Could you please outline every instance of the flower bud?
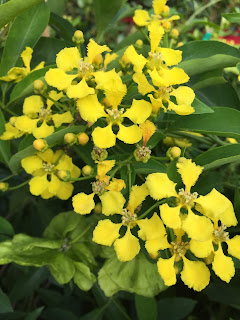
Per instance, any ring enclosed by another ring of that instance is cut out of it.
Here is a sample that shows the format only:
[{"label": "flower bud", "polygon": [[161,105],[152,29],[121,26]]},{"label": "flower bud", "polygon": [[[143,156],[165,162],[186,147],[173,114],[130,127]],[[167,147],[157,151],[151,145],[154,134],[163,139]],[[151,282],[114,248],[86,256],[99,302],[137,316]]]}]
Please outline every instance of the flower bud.
[{"label": "flower bud", "polygon": [[170,35],[173,39],[177,39],[179,35],[179,31],[175,28],[173,28],[170,33]]},{"label": "flower bud", "polygon": [[141,146],[137,145],[137,150],[136,148],[133,154],[136,161],[140,162],[140,161],[144,163],[147,163],[151,156],[151,151],[148,147],[144,146]]},{"label": "flower bud", "polygon": [[168,149],[167,153],[167,157],[171,160],[173,160],[180,157],[181,153],[181,149],[178,147],[174,146],[174,147]]},{"label": "flower bud", "polygon": [[94,161],[103,161],[107,158],[108,154],[107,150],[106,149],[102,149],[95,146],[94,147],[91,153],[91,156]]},{"label": "flower bud", "polygon": [[69,180],[71,177],[70,171],[64,170],[60,170],[57,172],[57,176],[62,180],[65,182],[69,181]]},{"label": "flower bud", "polygon": [[105,97],[102,102],[103,105],[107,108],[111,107],[111,104],[109,100],[107,100],[109,99]]},{"label": "flower bud", "polygon": [[119,58],[119,64],[122,69],[127,69],[129,68],[131,63],[129,59],[128,59],[126,54],[124,54],[121,58],[120,60]]},{"label": "flower bud", "polygon": [[72,36],[72,41],[77,44],[78,44],[78,45],[83,43],[84,41],[84,36],[82,31],[78,30],[76,30],[73,37]]},{"label": "flower bud", "polygon": [[87,134],[83,132],[84,133],[81,133],[77,136],[78,142],[80,145],[84,146],[88,143],[89,139],[88,135]]},{"label": "flower bud", "polygon": [[43,152],[47,150],[48,149],[48,145],[46,141],[43,139],[36,139],[35,141],[34,139],[33,146],[35,150]]},{"label": "flower bud", "polygon": [[135,43],[135,48],[139,50],[142,49],[143,45],[143,41],[140,39],[138,39]]},{"label": "flower bud", "polygon": [[170,10],[170,9],[166,4],[163,8],[162,12],[161,13],[161,14],[164,18],[169,16]]},{"label": "flower bud", "polygon": [[169,30],[171,27],[171,22],[170,22],[167,20],[163,22],[162,25],[164,29]]},{"label": "flower bud", "polygon": [[93,172],[93,168],[91,166],[87,165],[82,168],[82,172],[83,176],[88,176],[92,174]]},{"label": "flower bud", "polygon": [[187,160],[186,159],[185,157],[181,157],[178,159],[178,163],[182,163]]},{"label": "flower bud", "polygon": [[103,60],[103,58],[101,54],[97,54],[99,55],[96,55],[93,59],[92,63],[98,66],[98,65],[102,64]]},{"label": "flower bud", "polygon": [[177,45],[177,47],[183,46],[185,44],[183,42],[179,42]]},{"label": "flower bud", "polygon": [[3,192],[8,190],[9,184],[5,182],[0,182],[0,191],[2,191]]},{"label": "flower bud", "polygon": [[46,86],[43,82],[42,80],[35,80],[33,84],[34,88],[34,92],[37,94],[41,94],[42,93],[46,90]]},{"label": "flower bud", "polygon": [[77,139],[75,134],[71,133],[66,133],[64,136],[64,143],[70,145],[72,145],[76,143]]},{"label": "flower bud", "polygon": [[100,202],[96,204],[94,208],[94,213],[99,214],[103,213],[102,212],[102,205]]}]

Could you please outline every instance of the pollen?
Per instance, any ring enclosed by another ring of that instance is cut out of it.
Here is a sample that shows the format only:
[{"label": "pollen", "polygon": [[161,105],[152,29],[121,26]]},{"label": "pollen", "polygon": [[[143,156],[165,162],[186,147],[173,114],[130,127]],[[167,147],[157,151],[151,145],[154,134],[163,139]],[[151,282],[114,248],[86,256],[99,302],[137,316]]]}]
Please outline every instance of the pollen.
[{"label": "pollen", "polygon": [[223,224],[220,226],[215,230],[214,229],[213,236],[214,237],[213,242],[216,244],[220,244],[218,243],[224,242],[228,240],[229,240],[229,233],[225,231],[227,228],[228,227]]},{"label": "pollen", "polygon": [[194,200],[197,199],[198,195],[198,193],[197,192],[191,193],[186,191],[182,188],[180,189],[179,190],[179,196],[178,200],[179,204],[185,205],[185,206],[189,207],[193,207],[194,205]]},{"label": "pollen", "polygon": [[122,214],[122,224],[131,228],[132,228],[136,225],[137,215],[126,209],[123,209]]}]

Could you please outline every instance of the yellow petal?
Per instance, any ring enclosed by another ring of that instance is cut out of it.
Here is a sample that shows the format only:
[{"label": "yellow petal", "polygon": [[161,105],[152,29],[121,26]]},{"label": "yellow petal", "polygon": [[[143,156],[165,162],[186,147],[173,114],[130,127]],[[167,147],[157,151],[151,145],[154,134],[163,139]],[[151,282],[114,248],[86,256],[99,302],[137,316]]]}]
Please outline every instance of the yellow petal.
[{"label": "yellow petal", "polygon": [[37,170],[42,168],[42,163],[43,163],[41,158],[40,158],[36,155],[32,156],[30,156],[25,158],[21,160],[21,164],[24,169],[27,173],[31,174]]},{"label": "yellow petal", "polygon": [[177,279],[176,278],[176,273],[174,265],[174,261],[175,257],[173,256],[169,259],[165,259],[159,258],[158,262],[157,263],[158,271],[163,280],[166,286],[171,286],[175,284],[176,284]]},{"label": "yellow petal", "polygon": [[189,81],[189,76],[180,68],[175,67],[171,69],[163,68],[161,70],[161,76],[168,85],[168,86],[185,83]]},{"label": "yellow petal", "polygon": [[34,71],[39,70],[43,68],[44,68],[45,64],[45,62],[43,61],[41,62],[33,69],[31,70]]},{"label": "yellow petal", "polygon": [[21,116],[16,118],[15,127],[20,130],[26,133],[32,133],[35,128],[37,127],[38,119],[31,119],[27,116]]},{"label": "yellow petal", "polygon": [[93,232],[93,236],[92,240],[97,243],[103,245],[107,246],[111,246],[116,239],[120,236],[119,231],[122,225],[121,223],[117,224],[108,219],[104,220],[99,221]]},{"label": "yellow petal", "polygon": [[167,0],[153,0],[153,4],[152,4],[154,11],[155,14],[158,15],[163,11],[165,4],[166,6]]},{"label": "yellow petal", "polygon": [[71,123],[74,119],[71,114],[70,111],[68,111],[62,114],[55,114],[51,116],[53,117],[51,117],[54,123],[54,125],[57,129],[59,127],[64,123]]},{"label": "yellow petal", "polygon": [[164,86],[168,87],[169,85],[170,87],[171,78],[165,76],[165,73],[164,76],[166,77],[164,77],[161,75],[159,73],[156,69],[155,67],[152,71],[150,70],[148,70],[148,72],[151,78],[154,85],[159,87]]},{"label": "yellow petal", "polygon": [[95,95],[88,95],[87,97],[77,100],[77,106],[81,116],[85,121],[89,121],[93,123],[95,122],[100,118],[106,116],[106,113],[104,112],[104,108],[100,103],[98,100],[97,95],[93,94]]},{"label": "yellow petal", "polygon": [[124,180],[120,179],[113,178],[109,185],[106,188],[106,190],[112,191],[116,191],[120,192],[123,188],[127,188],[126,187]]},{"label": "yellow petal", "polygon": [[128,60],[133,64],[133,68],[136,73],[142,73],[142,70],[146,63],[147,63],[147,59],[141,54],[138,54],[133,46],[134,45],[130,45],[124,53]]},{"label": "yellow petal", "polygon": [[159,207],[160,209],[161,218],[166,226],[173,229],[177,229],[181,228],[182,224],[182,222],[180,216],[180,206],[174,207],[169,207],[168,204],[164,204]]},{"label": "yellow petal", "polygon": [[220,221],[228,227],[232,226],[236,226],[237,225],[237,221],[231,201],[228,199],[214,188],[210,193],[205,196],[201,196],[195,200],[196,204],[196,210],[197,210],[208,217],[212,219],[222,220]]},{"label": "yellow petal", "polygon": [[63,150],[57,150],[52,160],[53,163],[58,162],[58,163],[55,167],[55,169],[60,170],[66,170],[71,171],[73,168],[72,158],[64,154]]},{"label": "yellow petal", "polygon": [[150,257],[153,259],[157,259],[157,258],[159,254],[159,250],[163,250],[171,247],[168,242],[167,237],[167,235],[165,235],[165,236],[150,240],[147,240],[145,243],[145,247],[148,252]]},{"label": "yellow petal", "polygon": [[196,215],[190,210],[192,209],[188,209],[188,213],[187,217],[183,220],[182,229],[187,233],[190,238],[195,240],[202,241],[206,241],[212,239],[212,235],[214,230],[213,225],[210,219],[206,217],[202,216]]},{"label": "yellow petal", "polygon": [[162,221],[161,220],[157,213],[153,213],[155,214],[149,219],[147,218],[136,221],[140,229],[138,232],[139,237],[143,240],[152,240],[160,238],[165,236],[166,235],[166,231]]},{"label": "yellow petal", "polygon": [[77,98],[81,99],[87,97],[88,95],[92,95],[95,94],[95,89],[88,86],[85,79],[84,78],[76,85],[72,85],[67,88],[67,96],[70,98],[78,99]]},{"label": "yellow petal", "polygon": [[129,228],[128,228],[126,233],[121,239],[117,239],[114,244],[114,248],[116,252],[117,256],[120,261],[129,261],[131,260],[139,253],[140,249],[139,241],[136,237],[132,235]]},{"label": "yellow petal", "polygon": [[38,113],[39,113],[40,109],[43,108],[44,104],[40,96],[36,95],[35,95],[25,98],[23,106],[23,113],[27,115],[27,114]]},{"label": "yellow petal", "polygon": [[209,270],[205,264],[203,262],[199,261],[191,261],[184,257],[183,258],[184,264],[183,269],[181,273],[181,278],[184,283],[190,288],[192,288],[196,291],[200,291],[204,289],[209,283],[210,279],[210,274]]},{"label": "yellow petal", "polygon": [[42,176],[37,176],[32,178],[29,183],[30,189],[30,191],[33,195],[38,196],[42,193],[48,188],[49,182],[47,179],[47,174],[46,174]]},{"label": "yellow petal", "polygon": [[133,19],[136,25],[141,26],[139,27],[144,26],[146,26],[147,25],[150,18],[149,19],[149,15],[147,11],[143,10],[135,10],[134,16]]},{"label": "yellow petal", "polygon": [[24,133],[23,133],[19,130],[13,126],[12,126],[9,122],[5,124],[5,131],[0,137],[1,140],[8,140],[21,137]]},{"label": "yellow petal", "polygon": [[228,246],[228,253],[233,256],[240,260],[240,235],[237,235],[235,236],[231,239],[226,241],[226,242]]},{"label": "yellow petal", "polygon": [[177,163],[178,172],[179,172],[182,178],[183,183],[184,183],[186,188],[185,189],[188,193],[193,185],[194,186],[199,177],[203,170],[203,167],[197,165],[190,159],[186,159],[180,163]]},{"label": "yellow petal", "polygon": [[152,94],[148,95],[149,99],[150,98],[152,105],[152,111],[156,114],[158,114],[160,109],[162,108],[164,111],[165,112],[167,111],[166,107],[163,104],[162,99],[161,97],[156,99],[157,98],[154,98]]},{"label": "yellow petal", "polygon": [[151,48],[151,52],[153,52],[157,49],[162,38],[165,32],[164,33],[164,28],[160,25],[159,21],[155,20],[153,20],[148,26],[150,40]]},{"label": "yellow petal", "polygon": [[[63,92],[59,92],[59,93],[55,90],[51,90],[48,94],[49,97],[56,101],[60,100],[64,95]],[[50,109],[54,103],[52,100],[48,99],[47,100],[47,108]]]},{"label": "yellow petal", "polygon": [[65,72],[71,71],[75,68],[79,69],[79,65],[81,58],[80,54],[77,48],[78,47],[72,47],[70,48],[65,48],[60,51],[57,55],[56,60],[57,67]]},{"label": "yellow petal", "polygon": [[147,120],[142,124],[140,125],[141,131],[142,129],[143,139],[143,145],[147,145],[146,144],[152,136],[156,131],[156,127],[151,121]]},{"label": "yellow petal", "polygon": [[59,188],[57,193],[56,195],[59,199],[64,200],[66,200],[70,198],[72,194],[74,188],[72,184],[69,182],[62,182],[61,180],[60,184],[60,188]]},{"label": "yellow petal", "polygon": [[173,101],[168,101],[168,110],[172,110],[178,114],[179,115],[189,115],[193,113],[194,113],[195,109],[192,107],[188,105],[178,105],[172,102]]},{"label": "yellow petal", "polygon": [[111,191],[107,191],[109,192],[105,192],[102,196],[101,194],[100,199],[102,203],[102,213],[107,216],[115,214],[121,214],[122,212],[125,201],[125,199],[121,192]]},{"label": "yellow petal", "polygon": [[76,76],[77,75],[70,75],[66,74],[63,70],[59,69],[51,69],[46,73],[45,78],[45,79],[48,85],[55,87],[60,91],[65,89],[69,87]]},{"label": "yellow petal", "polygon": [[70,172],[72,178],[77,178],[81,175],[81,171],[77,166],[73,165],[72,170],[71,168]]},{"label": "yellow petal", "polygon": [[110,62],[114,61],[118,56],[116,53],[111,53],[113,54],[108,53],[105,55],[104,62],[104,67],[106,68]]},{"label": "yellow petal", "polygon": [[50,126],[44,121],[40,126],[33,129],[32,132],[35,138],[39,139],[40,138],[44,138],[50,136],[54,131],[54,127],[52,126]]},{"label": "yellow petal", "polygon": [[93,209],[95,205],[93,198],[94,198],[94,193],[93,193],[89,195],[86,194],[81,192],[82,193],[79,193],[72,198],[72,202],[74,210],[77,213],[85,215],[85,214],[89,214]]},{"label": "yellow petal", "polygon": [[145,184],[143,184],[140,186],[134,185],[131,190],[129,200],[128,207],[131,212],[135,212],[134,211],[146,198],[149,194],[148,188],[147,188]]},{"label": "yellow petal", "polygon": [[88,54],[87,52],[88,59],[88,63],[90,63],[91,64],[93,60],[97,55],[102,53],[106,51],[109,52],[112,50],[107,46],[105,45],[99,45],[92,39],[91,38],[88,44],[87,48]]},{"label": "yellow petal", "polygon": [[100,148],[109,148],[115,145],[116,143],[116,137],[112,130],[112,125],[110,124],[104,128],[97,127],[93,130],[92,134],[92,138],[95,145]]},{"label": "yellow petal", "polygon": [[148,102],[144,100],[136,100],[134,98],[131,107],[124,113],[124,117],[126,117],[136,124],[140,124],[144,123],[151,114],[152,110],[151,104]]},{"label": "yellow petal", "polygon": [[7,76],[0,77],[0,80],[7,81],[13,81],[17,83],[18,82],[22,80],[28,73],[28,71],[24,68],[23,68],[16,67],[12,68],[8,71]]},{"label": "yellow petal", "polygon": [[162,57],[162,60],[165,61],[165,62],[167,66],[171,66],[176,65],[181,62],[182,58],[182,51],[178,50],[174,50],[169,48],[159,48],[157,51],[161,53]]},{"label": "yellow petal", "polygon": [[33,51],[30,47],[26,47],[26,49],[22,52],[21,57],[26,68],[27,68],[28,72],[30,72],[30,63],[32,59],[32,55]]},{"label": "yellow petal", "polygon": [[221,244],[220,244],[217,251],[214,254],[214,260],[212,264],[212,268],[217,276],[222,280],[228,283],[229,283],[232,277],[234,276],[235,272],[234,264],[232,260],[232,258],[225,256],[222,250]]},{"label": "yellow petal", "polygon": [[123,125],[119,124],[119,130],[117,134],[117,138],[122,141],[128,144],[132,144],[136,143],[140,141],[142,137],[142,132],[140,128],[136,125],[129,126],[127,127]]},{"label": "yellow petal", "polygon": [[61,181],[58,178],[58,177],[53,174],[51,174],[51,181],[50,181],[48,186],[48,190],[51,194],[56,195],[58,191],[59,190],[61,185]]},{"label": "yellow petal", "polygon": [[133,76],[133,81],[137,83],[138,85],[138,91],[143,95],[144,95],[150,92],[155,91],[156,91],[154,87],[150,84],[149,83],[146,77],[143,73],[135,73]]},{"label": "yellow petal", "polygon": [[41,197],[44,199],[49,199],[53,197],[55,195],[51,194],[47,189],[41,193]]},{"label": "yellow petal", "polygon": [[[42,160],[48,163],[52,163],[53,161],[54,153],[52,149],[48,149],[44,152],[39,152],[38,155]],[[60,149],[59,151],[61,151]]]},{"label": "yellow petal", "polygon": [[101,181],[103,181],[107,172],[111,170],[114,166],[116,161],[114,160],[105,160],[107,161],[102,161],[98,162],[97,167],[97,179]]},{"label": "yellow petal", "polygon": [[168,178],[167,174],[163,173],[155,173],[148,175],[148,176],[146,180],[146,184],[149,190],[150,196],[156,200],[160,200],[164,198],[172,197],[173,196],[177,197],[177,194],[175,189],[176,183],[175,183]]},{"label": "yellow petal", "polygon": [[190,88],[186,86],[181,86],[176,89],[175,89],[171,92],[171,96],[175,96],[177,101],[177,104],[180,105],[188,105],[190,106],[194,100],[195,99],[195,95],[194,91]]},{"label": "yellow petal", "polygon": [[194,254],[197,257],[201,258],[205,258],[209,256],[214,250],[212,242],[212,239],[205,241],[199,241],[191,239],[190,244],[190,249]]}]

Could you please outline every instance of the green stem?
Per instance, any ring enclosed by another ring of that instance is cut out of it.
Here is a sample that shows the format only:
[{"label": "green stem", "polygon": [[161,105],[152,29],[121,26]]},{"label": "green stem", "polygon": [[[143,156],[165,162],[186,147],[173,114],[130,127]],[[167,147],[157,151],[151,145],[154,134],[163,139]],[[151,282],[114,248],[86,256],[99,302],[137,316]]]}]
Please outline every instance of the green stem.
[{"label": "green stem", "polygon": [[28,182],[32,179],[28,179],[28,180],[16,186],[8,188],[7,192],[8,191],[10,191],[18,189],[22,187],[27,184],[28,184]]},{"label": "green stem", "polygon": [[168,33],[166,32],[163,38],[163,46],[164,48],[168,48],[169,45],[168,40]]},{"label": "green stem", "polygon": [[42,96],[49,100],[51,100],[53,103],[54,101],[54,103],[59,111],[62,111],[63,108],[65,110],[68,111],[68,108],[64,107],[66,106],[61,103],[55,100],[49,96],[45,93],[42,93]]},{"label": "green stem", "polygon": [[146,211],[141,215],[138,217],[138,220],[142,219],[147,216],[149,212],[150,212],[155,208],[161,204],[166,202],[165,198],[164,200],[159,201],[152,206]]},{"label": "green stem", "polygon": [[0,181],[0,182],[4,182],[10,179],[16,175],[14,174],[13,174],[9,176],[4,178],[1,180]]},{"label": "green stem", "polygon": [[90,224],[83,232],[70,242],[71,245],[75,243],[80,239],[88,232],[92,225]]},{"label": "green stem", "polygon": [[214,136],[210,135],[209,136],[212,140],[220,145],[225,146],[225,145],[229,145],[229,143],[223,141],[216,136],[212,135]]},{"label": "green stem", "polygon": [[67,181],[81,181],[95,178],[97,176],[95,175],[89,175],[91,176],[87,176],[79,178],[71,178]]},{"label": "green stem", "polygon": [[170,159],[167,157],[161,157],[151,156],[152,159],[166,161]]},{"label": "green stem", "polygon": [[127,164],[128,174],[128,178],[129,190],[129,194],[130,194],[132,186],[131,171],[131,169],[130,164]]},{"label": "green stem", "polygon": [[139,28],[140,31],[143,35],[148,41],[150,43],[151,43],[150,38],[149,39],[148,34],[147,36],[143,30],[143,28]]}]

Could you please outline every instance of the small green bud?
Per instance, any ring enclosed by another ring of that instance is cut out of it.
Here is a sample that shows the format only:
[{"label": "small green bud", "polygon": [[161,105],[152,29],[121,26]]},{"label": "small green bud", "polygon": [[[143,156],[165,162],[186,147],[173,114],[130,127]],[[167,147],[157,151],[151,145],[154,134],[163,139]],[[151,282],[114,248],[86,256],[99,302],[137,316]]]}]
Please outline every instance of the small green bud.
[{"label": "small green bud", "polygon": [[151,156],[151,151],[148,147],[144,146],[141,146],[137,145],[137,147],[134,152],[133,154],[136,161],[140,162],[147,163]]},{"label": "small green bud", "polygon": [[108,153],[106,149],[102,149],[95,146],[94,147],[91,153],[91,156],[94,161],[103,161],[108,157]]}]

